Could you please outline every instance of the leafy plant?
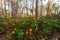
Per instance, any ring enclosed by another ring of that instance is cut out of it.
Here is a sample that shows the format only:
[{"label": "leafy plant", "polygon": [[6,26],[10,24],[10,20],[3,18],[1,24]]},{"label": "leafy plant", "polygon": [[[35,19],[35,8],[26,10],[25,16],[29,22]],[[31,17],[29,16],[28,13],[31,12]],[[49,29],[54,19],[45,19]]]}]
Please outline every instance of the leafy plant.
[{"label": "leafy plant", "polygon": [[32,23],[31,26],[32,29],[34,30],[36,27],[34,23]]},{"label": "leafy plant", "polygon": [[22,38],[24,36],[24,32],[21,30],[17,33],[18,37],[18,38]]},{"label": "leafy plant", "polygon": [[18,38],[19,39],[21,39],[24,35],[24,31],[19,29],[15,30],[17,31],[13,31],[14,34],[11,36],[14,36]]},{"label": "leafy plant", "polygon": [[43,27],[43,32],[46,33],[48,33],[50,29],[48,28],[50,27],[45,27],[44,29]]},{"label": "leafy plant", "polygon": [[0,33],[1,35],[4,31],[4,30],[0,28]]},{"label": "leafy plant", "polygon": [[32,21],[31,27],[33,30],[37,30],[38,28],[38,23],[36,19],[33,23]]},{"label": "leafy plant", "polygon": [[19,23],[18,27],[19,26],[22,28],[26,28],[26,23],[22,22],[24,23]]}]

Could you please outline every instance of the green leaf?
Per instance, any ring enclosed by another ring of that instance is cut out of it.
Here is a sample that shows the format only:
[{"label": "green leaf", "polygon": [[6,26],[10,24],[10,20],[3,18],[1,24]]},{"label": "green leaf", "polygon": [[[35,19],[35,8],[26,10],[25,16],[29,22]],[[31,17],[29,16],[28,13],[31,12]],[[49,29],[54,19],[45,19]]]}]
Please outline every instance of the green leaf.
[{"label": "green leaf", "polygon": [[24,32],[22,30],[18,30],[17,34],[19,39],[23,37],[24,36]]},{"label": "green leaf", "polygon": [[15,24],[16,28],[18,25],[18,23],[14,21],[13,24]]},{"label": "green leaf", "polygon": [[26,23],[20,23],[18,26],[22,28],[26,28]]},{"label": "green leaf", "polygon": [[34,30],[36,28],[35,23],[32,23],[30,27]]},{"label": "green leaf", "polygon": [[43,32],[46,33],[48,33],[50,29],[47,27],[45,28],[43,28]]}]

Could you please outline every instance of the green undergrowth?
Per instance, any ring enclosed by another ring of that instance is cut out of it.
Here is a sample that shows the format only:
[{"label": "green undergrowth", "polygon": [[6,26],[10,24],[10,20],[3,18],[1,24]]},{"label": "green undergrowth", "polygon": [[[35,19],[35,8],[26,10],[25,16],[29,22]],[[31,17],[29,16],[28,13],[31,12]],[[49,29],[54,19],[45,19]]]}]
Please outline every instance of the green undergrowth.
[{"label": "green undergrowth", "polygon": [[[52,29],[53,31],[52,27],[53,28],[57,28],[55,29],[54,30],[59,29],[60,29],[60,19],[54,19],[42,18],[43,19],[39,18],[37,19],[35,18],[30,17],[26,18],[22,18],[18,19],[10,18],[0,18],[0,34],[1,34],[5,31],[3,30],[7,31],[9,31],[5,29],[9,29],[9,30],[14,38],[15,35],[18,39],[22,39],[26,34],[24,33],[31,28],[33,32],[32,33],[35,31],[42,30],[42,32],[48,34],[49,32],[49,35]],[[4,29],[1,29],[2,28]]]}]

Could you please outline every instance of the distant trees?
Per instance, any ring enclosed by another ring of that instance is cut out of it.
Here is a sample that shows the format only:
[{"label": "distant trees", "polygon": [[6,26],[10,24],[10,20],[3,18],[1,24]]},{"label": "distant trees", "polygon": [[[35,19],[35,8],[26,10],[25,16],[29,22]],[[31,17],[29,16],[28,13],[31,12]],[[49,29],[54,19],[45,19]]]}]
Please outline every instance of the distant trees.
[{"label": "distant trees", "polygon": [[[45,4],[43,3],[44,0],[4,0],[4,1],[0,0],[0,9],[2,7],[2,15],[5,17],[7,16],[8,13],[7,13],[7,10],[9,10],[10,11],[10,13],[13,18],[17,18],[17,15],[19,18],[20,16],[27,15],[27,16],[31,14],[32,16],[35,16],[36,18],[38,18],[38,16],[41,17],[42,15],[45,14],[46,11],[46,15],[50,15],[50,14],[53,14],[53,10],[55,14],[57,13],[55,11],[59,9],[55,6],[56,5],[51,3],[51,1],[53,1],[53,0],[48,0],[47,4]],[[1,1],[2,1],[4,4],[1,3]],[[7,6],[8,6],[8,9],[7,9]],[[45,11],[44,13],[43,11]],[[18,14],[18,12],[20,13]],[[20,15],[19,17],[18,15]],[[23,15],[20,14],[23,14]],[[45,1],[47,1],[45,0]],[[46,6],[46,5],[48,5]],[[39,8],[41,8],[39,9]],[[45,9],[47,9],[45,10]],[[34,15],[34,14],[36,14]],[[8,4],[7,3],[8,3]],[[29,4],[30,3],[30,4]],[[7,5],[6,4],[7,4]],[[43,7],[44,7],[44,8]],[[40,10],[40,11],[39,11]],[[18,15],[17,14],[18,14]]]}]

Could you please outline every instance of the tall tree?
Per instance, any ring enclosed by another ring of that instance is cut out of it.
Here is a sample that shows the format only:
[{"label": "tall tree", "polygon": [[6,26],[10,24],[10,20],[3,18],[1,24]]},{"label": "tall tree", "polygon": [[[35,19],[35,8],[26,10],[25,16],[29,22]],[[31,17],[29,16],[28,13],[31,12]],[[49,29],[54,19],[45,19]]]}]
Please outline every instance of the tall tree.
[{"label": "tall tree", "polygon": [[50,7],[50,1],[52,0],[48,0],[47,11],[47,15],[49,15]]},{"label": "tall tree", "polygon": [[33,16],[34,8],[34,0],[32,2],[32,11],[31,9],[32,13],[32,17]]},{"label": "tall tree", "polygon": [[42,7],[43,5],[42,0],[40,0],[41,4],[40,11],[40,18],[42,15]]},{"label": "tall tree", "polygon": [[0,15],[2,12],[2,0],[0,0],[0,13],[1,11]]},{"label": "tall tree", "polygon": [[8,0],[8,9],[9,11],[10,4],[10,0]]},{"label": "tall tree", "polygon": [[12,10],[12,16],[13,18],[17,18],[17,14],[18,8],[18,0],[11,0],[11,4]]},{"label": "tall tree", "polygon": [[35,12],[35,17],[38,18],[38,0],[36,0],[36,4],[35,9],[36,7]]},{"label": "tall tree", "polygon": [[5,18],[7,14],[6,7],[6,0],[4,0],[4,7],[3,11],[4,13],[3,14]]},{"label": "tall tree", "polygon": [[17,0],[19,1],[19,8],[21,12],[21,0]]},{"label": "tall tree", "polygon": [[1,9],[1,5],[2,1],[0,0],[0,7]]},{"label": "tall tree", "polygon": [[28,0],[26,0],[26,12],[28,16],[28,5],[27,4]]},{"label": "tall tree", "polygon": [[0,0],[0,11],[2,8],[2,0]]},{"label": "tall tree", "polygon": [[58,0],[58,4],[59,8],[58,11],[60,14],[60,0]]}]

